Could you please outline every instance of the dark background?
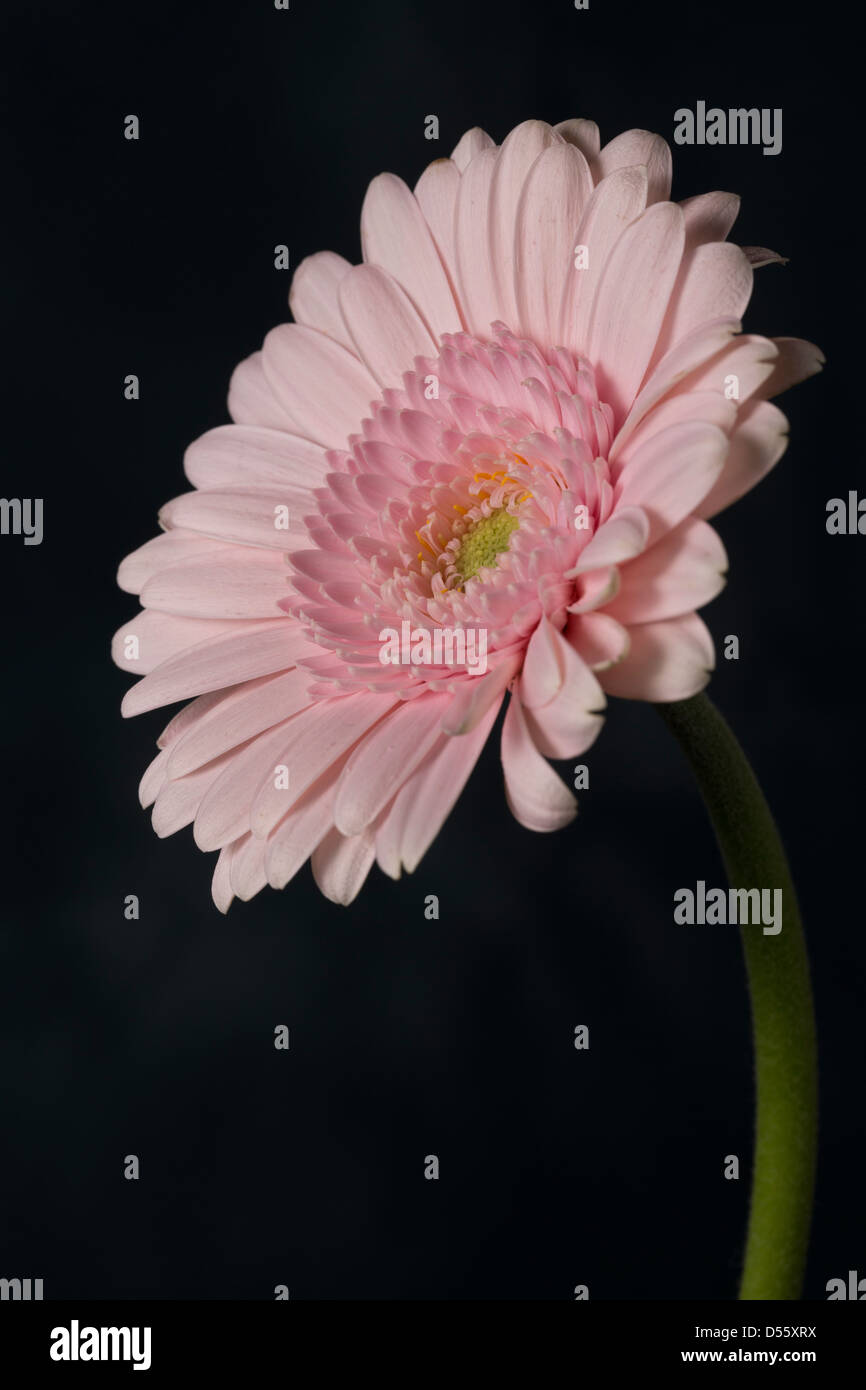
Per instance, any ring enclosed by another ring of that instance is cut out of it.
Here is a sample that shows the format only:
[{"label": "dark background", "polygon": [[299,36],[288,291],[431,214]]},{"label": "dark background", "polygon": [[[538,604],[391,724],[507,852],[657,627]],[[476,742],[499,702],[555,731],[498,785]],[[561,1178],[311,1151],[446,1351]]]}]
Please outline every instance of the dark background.
[{"label": "dark background", "polygon": [[[720,659],[710,691],[740,737],[775,808],[795,869],[811,945],[821,1041],[823,1139],[807,1298],[852,1267],[863,1273],[862,538],[825,534],[825,501],[858,486],[864,470],[857,421],[862,398],[862,235],[854,190],[862,177],[852,34],[843,5],[292,0],[289,13],[271,4],[7,5],[2,145],[7,210],[3,495],[45,497],[45,538],[41,548],[0,537],[3,600],[0,1276],[44,1278],[46,1298],[270,1299],[278,1282],[294,1299],[566,1299],[583,1282],[594,1300],[734,1296],[746,1214],[753,1097],[747,1001],[735,927],[676,927],[672,894],[699,879],[724,882],[713,837],[678,749],[652,707],[611,700],[607,727],[588,756],[592,786],[568,831],[537,837],[515,824],[504,804],[496,736],[416,875],[395,884],[375,869],[356,904],[343,910],[323,900],[306,868],[281,895],[268,890],[223,918],[210,900],[211,869],[188,830],[160,843],[137,804],[137,784],[165,720],[163,711],[125,723],[118,704],[131,679],[110,665],[108,641],[136,603],[114,587],[114,569],[125,554],[155,533],[158,507],[186,487],[180,464],[186,445],[225,420],[232,367],[286,317],[289,275],[273,269],[273,245],[286,241],[293,265],[318,249],[359,259],[358,216],[366,183],[384,168],[413,181],[425,165],[480,123],[498,140],[525,117],[598,119],[604,140],[634,125],[673,135],[673,112],[702,98],[709,105],[783,107],[783,153],[766,158],[758,147],[675,147],[674,197],[730,188],[744,195],[735,238],[791,257],[789,266],[760,269],[746,327],[769,335],[801,335],[823,346],[829,367],[782,399],[793,442],[776,472],[718,523],[732,561],[727,591],[705,612]],[[431,1152],[442,1162],[439,1182],[424,1181],[423,1160]],[[141,117],[141,141],[123,140],[123,116]],[[123,400],[123,377],[141,376],[141,401]],[[742,1158],[740,1182],[724,1181],[724,1155]],[[739,662],[721,660],[722,637],[735,632]],[[291,1027],[291,1051],[273,1048],[275,1025]],[[424,896],[440,896],[438,922],[424,920]],[[424,116],[437,114],[439,143],[424,140]],[[141,896],[141,920],[128,922],[124,897]],[[123,1177],[127,1154],[141,1162],[138,1182]],[[573,1031],[590,1028],[588,1052],[574,1050]]]}]

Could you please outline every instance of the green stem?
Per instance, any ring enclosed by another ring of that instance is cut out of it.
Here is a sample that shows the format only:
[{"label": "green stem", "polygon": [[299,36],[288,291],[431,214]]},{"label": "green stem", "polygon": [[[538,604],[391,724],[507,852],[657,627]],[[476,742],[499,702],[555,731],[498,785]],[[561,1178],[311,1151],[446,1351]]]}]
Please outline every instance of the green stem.
[{"label": "green stem", "polygon": [[817,1131],[817,1063],[814,1015],[806,946],[790,870],[774,821],[754,774],[732,731],[706,695],[700,694],[684,701],[656,707],[681,745],[694,772],[720,846],[731,887],[782,889],[783,927],[777,935],[764,934],[761,925],[741,927],[751,999],[756,1073],[756,1134],[750,1216],[740,1294],[742,1300],[793,1300],[801,1297],[814,1187]]}]

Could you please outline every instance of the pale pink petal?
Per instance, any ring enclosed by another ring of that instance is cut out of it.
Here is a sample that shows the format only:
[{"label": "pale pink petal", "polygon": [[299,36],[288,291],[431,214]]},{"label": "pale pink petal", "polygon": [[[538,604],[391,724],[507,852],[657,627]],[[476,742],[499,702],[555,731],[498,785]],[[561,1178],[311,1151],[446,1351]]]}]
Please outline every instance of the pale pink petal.
[{"label": "pale pink petal", "polygon": [[602,147],[594,165],[594,174],[597,181],[608,177],[618,169],[638,165],[646,165],[648,173],[648,186],[647,203],[651,204],[668,199],[670,195],[672,171],[671,151],[666,142],[659,136],[643,130],[635,129],[623,133]]},{"label": "pale pink petal", "polygon": [[212,880],[212,897],[215,905],[221,913],[226,914],[234,898],[234,894],[231,887],[230,866],[233,846],[229,845],[221,850],[217,861]]},{"label": "pale pink petal", "polygon": [[600,673],[599,680],[608,695],[656,702],[673,702],[689,698],[704,688],[715,665],[713,643],[705,625],[695,613],[659,622],[636,625],[629,628],[630,648],[628,655],[623,661]]},{"label": "pale pink petal", "polygon": [[288,672],[247,682],[235,688],[222,700],[212,707],[171,745],[169,770],[172,777],[179,777],[209,762],[311,705],[314,699],[306,693],[311,677],[301,669],[296,668]]},{"label": "pale pink petal", "polygon": [[[122,669],[140,676],[148,676],[169,659],[181,655],[189,648],[209,639],[244,634],[248,629],[248,624],[241,620],[204,620],[141,610],[136,617],[121,627],[113,636],[111,650],[112,660]],[[127,695],[126,700],[142,685],[140,681]]]},{"label": "pale pink petal", "polygon": [[503,692],[520,667],[520,654],[515,654],[499,662],[484,675],[462,683],[453,693],[442,719],[442,733],[461,738],[472,731],[494,705],[498,708]]},{"label": "pale pink petal", "polygon": [[696,390],[676,391],[664,399],[648,413],[634,431],[621,443],[619,437],[614,443],[609,455],[612,479],[618,479],[623,469],[643,446],[656,435],[675,425],[691,422],[696,422],[715,426],[729,435],[737,421],[737,401],[725,397],[720,390]]},{"label": "pale pink petal", "polygon": [[686,254],[672,292],[656,348],[655,361],[659,360],[685,337],[704,323],[720,318],[741,318],[751,296],[753,279],[752,267],[740,248],[726,241],[699,245]]},{"label": "pale pink petal", "polygon": [[566,282],[576,274],[574,267],[576,237],[582,213],[593,191],[592,177],[586,158],[575,146],[563,143],[548,146],[532,166],[524,184],[516,214],[514,273],[518,324],[522,333],[541,344],[558,342],[559,318]]},{"label": "pale pink petal", "polygon": [[229,553],[221,552],[214,556],[202,555],[160,572],[147,581],[141,593],[141,602],[145,608],[197,618],[263,618],[279,615],[278,602],[288,594],[289,575],[283,556],[275,552],[234,546]]},{"label": "pale pink petal", "polygon": [[479,127],[474,127],[466,132],[458,142],[451,154],[451,159],[462,174],[473,159],[484,150],[496,148],[493,140],[486,132]]},{"label": "pale pink petal", "polygon": [[329,448],[344,448],[349,434],[359,431],[362,420],[369,415],[371,402],[380,394],[375,379],[354,354],[326,335],[300,325],[286,324],[274,329],[266,336],[263,349],[264,371],[283,408],[295,425],[295,431]]},{"label": "pale pink petal", "polygon": [[197,624],[198,634],[187,638],[183,646],[176,640],[173,652],[127,692],[120,710],[125,717],[291,667],[298,660],[315,654],[319,649],[303,636],[298,625],[286,618],[262,622],[211,623],[209,628],[217,634],[202,640],[201,629],[206,625],[199,620],[178,618],[160,614],[143,614],[140,622],[149,617],[158,618],[162,624],[190,624],[193,632]]},{"label": "pale pink petal", "polygon": [[605,266],[594,301],[588,334],[587,354],[595,364],[600,393],[608,401],[621,421],[633,402],[653,354],[681,258],[684,237],[682,212],[676,204],[660,203],[651,207],[623,232]]},{"label": "pale pink petal", "polygon": [[271,778],[263,783],[252,802],[249,814],[251,831],[259,838],[266,838],[306,791],[356,744],[370,735],[398,703],[397,696],[363,691],[336,699],[321,701],[294,717],[283,744],[278,761],[289,769],[288,789],[279,788]]},{"label": "pale pink petal", "polygon": [[267,880],[265,869],[265,845],[248,834],[236,842],[230,863],[230,877],[232,890],[241,901],[248,901],[266,886]]},{"label": "pale pink petal", "polygon": [[604,612],[589,612],[570,616],[563,633],[565,640],[571,644],[586,664],[594,671],[601,671],[624,659],[628,653],[630,645],[628,629]]},{"label": "pale pink petal", "polygon": [[333,825],[333,810],[337,781],[342,764],[340,760],[305,792],[267,838],[259,841],[265,846],[265,865],[271,887],[282,889],[298,872]]},{"label": "pale pink petal", "polygon": [[281,778],[278,770],[284,763],[282,755],[291,722],[287,719],[204,768],[189,774],[181,782],[194,782],[211,767],[218,766],[221,774],[209,786],[196,813],[194,831],[196,843],[203,850],[218,849],[250,830],[250,808],[263,784],[273,785]]},{"label": "pale pink petal", "polygon": [[265,427],[277,430],[294,431],[292,417],[284,410],[265,375],[262,351],[257,351],[238,365],[231,378],[228,395],[228,408],[233,420],[240,425]]},{"label": "pale pink petal", "polygon": [[788,441],[788,421],[777,407],[766,401],[755,401],[747,404],[740,413],[736,429],[732,435],[728,457],[718,480],[696,509],[700,517],[712,517],[740,498],[753,487],[774,467],[785,451]]},{"label": "pale pink petal", "polygon": [[129,593],[138,595],[146,582],[154,575],[181,562],[200,555],[217,553],[226,548],[225,543],[185,530],[176,529],[163,533],[147,542],[125,558],[119,567],[117,581],[120,588]]},{"label": "pale pink petal", "polygon": [[653,368],[635,401],[617,436],[617,448],[621,448],[624,442],[650,410],[667,394],[694,372],[717,356],[729,343],[740,327],[739,320],[721,319],[699,327],[678,344]]},{"label": "pale pink petal", "polygon": [[548,704],[561,691],[565,678],[565,668],[561,656],[559,634],[547,618],[543,617],[533,633],[527,646],[519,687],[521,701],[525,709],[531,709]]},{"label": "pale pink petal", "polygon": [[458,195],[455,216],[455,239],[458,291],[468,329],[481,338],[489,338],[491,324],[502,317],[502,308],[493,271],[490,226],[490,207],[491,185],[497,159],[497,151],[490,149],[483,151],[474,159],[463,174]]},{"label": "pale pink petal", "polygon": [[330,471],[323,447],[310,440],[283,431],[255,427],[228,425],[209,430],[188,448],[184,457],[184,471],[195,488],[214,490],[242,487],[291,489],[293,504],[300,510],[308,512],[314,510],[314,490],[322,485],[326,474]]},{"label": "pale pink petal", "polygon": [[727,559],[724,547],[716,532],[703,521],[689,517],[642,554],[621,568],[619,592],[605,612],[625,625],[657,621],[682,615],[706,604],[724,587]]},{"label": "pale pink petal", "polygon": [[[518,683],[517,694],[523,704],[526,723],[536,748],[547,757],[562,758],[576,756],[586,750],[594,741],[601,729],[604,720],[598,712],[606,706],[604,694],[595,676],[574,647],[543,618],[550,630],[550,634],[563,675],[561,684],[555,695],[546,704],[529,708],[523,700],[523,679]],[[537,689],[530,693],[537,696]]]},{"label": "pale pink petal", "polygon": [[556,124],[553,128],[562,138],[580,150],[589,161],[594,160],[600,151],[600,136],[599,127],[594,121],[580,118],[574,118]]},{"label": "pale pink petal", "polygon": [[139,798],[141,806],[145,809],[152,804],[166,779],[169,754],[167,750],[162,749],[149,765],[142,778],[139,785]]},{"label": "pale pink petal", "polygon": [[582,552],[575,570],[576,574],[581,575],[613,565],[619,565],[641,553],[646,546],[650,531],[649,519],[643,508],[622,503],[609,520],[601,526]]},{"label": "pale pink petal", "polygon": [[560,139],[544,121],[528,120],[519,125],[509,133],[499,151],[490,188],[490,248],[493,278],[496,286],[496,298],[501,307],[498,317],[513,327],[520,321],[515,291],[516,243],[515,231],[518,208],[526,181],[534,162],[551,143]]},{"label": "pale pink petal", "polygon": [[[603,181],[590,197],[575,234],[571,274],[565,279],[558,331],[555,339],[576,351],[585,352],[596,293],[607,261],[620,236],[645,210],[647,197],[647,173],[644,167],[619,169]],[[584,257],[576,254],[580,247],[585,247],[586,266],[582,264]]]},{"label": "pale pink petal", "polygon": [[156,797],[152,815],[153,828],[160,838],[165,838],[192,823],[206,794],[229,766],[232,755],[227,755],[178,780],[166,780]]},{"label": "pale pink petal", "polygon": [[452,159],[438,159],[429,165],[415,185],[414,195],[432,235],[435,244],[448,275],[452,291],[456,282],[456,256],[454,236],[456,205],[460,182],[460,171]]},{"label": "pale pink petal", "polygon": [[340,303],[355,349],[381,386],[400,387],[403,373],[416,356],[436,355],[436,345],[415,308],[397,282],[377,265],[356,266],[345,278],[340,286]]},{"label": "pale pink petal", "polygon": [[408,872],[414,872],[446,820],[470,776],[497,718],[502,702],[502,697],[485,713],[470,734],[446,738],[441,748],[428,758],[413,778],[414,794],[405,806],[401,846],[402,861]]},{"label": "pale pink petal", "polygon": [[778,351],[778,358],[773,373],[760,389],[761,396],[770,399],[820,371],[826,360],[821,350],[811,343],[804,340],[793,338],[776,338],[772,340]]},{"label": "pale pink petal", "polygon": [[416,768],[439,736],[441,720],[449,699],[447,693],[427,693],[418,699],[402,704],[367,736],[349,758],[341,775],[335,806],[335,825],[345,835],[357,835],[372,823],[387,804],[400,782]]},{"label": "pale pink petal", "polygon": [[680,203],[684,215],[686,236],[685,247],[686,253],[703,243],[725,241],[738,215],[741,201],[738,195],[717,191],[689,198]]},{"label": "pale pink petal", "polygon": [[561,829],[573,819],[577,812],[577,800],[535,746],[530,735],[520,700],[512,695],[503,724],[501,750],[507,802],[515,818],[527,829],[544,832]]},{"label": "pale pink petal", "polygon": [[392,174],[381,174],[371,183],[364,201],[361,217],[361,237],[364,261],[383,267],[400,284],[416,308],[433,337],[438,341],[443,333],[460,331],[463,325],[447,276],[432,236],[416,199],[403,181]]},{"label": "pale pink petal", "polygon": [[729,447],[727,436],[717,426],[696,421],[675,425],[648,439],[623,468],[617,486],[620,507],[641,507],[650,519],[650,544],[667,530],[671,529],[692,512],[709,492],[722,470]]},{"label": "pale pink petal", "polygon": [[350,341],[339,306],[338,292],[341,281],[352,268],[348,261],[332,252],[321,252],[302,259],[293,276],[289,297],[289,306],[296,323],[311,327],[327,334],[346,347],[350,347]]},{"label": "pale pink petal", "polygon": [[373,835],[368,832],[347,838],[334,828],[324,838],[313,854],[311,864],[315,881],[324,896],[338,905],[348,906],[361,890],[375,859],[375,844]]}]

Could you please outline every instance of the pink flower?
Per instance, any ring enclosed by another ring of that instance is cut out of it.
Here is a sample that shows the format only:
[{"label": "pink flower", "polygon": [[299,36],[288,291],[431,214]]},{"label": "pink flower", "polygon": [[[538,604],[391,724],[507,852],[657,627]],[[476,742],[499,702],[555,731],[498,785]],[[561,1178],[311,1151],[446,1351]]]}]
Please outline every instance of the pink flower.
[{"label": "pink flower", "polygon": [[452,808],[510,691],[501,744],[506,793],[513,815],[530,830],[553,831],[573,818],[576,800],[546,759],[577,757],[597,738],[607,694],[656,701],[680,701],[704,687],[714,663],[712,640],[696,611],[722,588],[727,556],[708,519],[743,495],[778,461],[786,446],[786,417],[767,399],[820,368],[819,350],[800,340],[739,335],[754,276],[749,254],[724,240],[737,214],[738,198],[721,192],[670,202],[670,150],[658,135],[627,131],[600,150],[597,126],[577,119],[553,128],[536,120],[519,125],[499,148],[477,128],[425,171],[414,191],[388,173],[372,181],[361,214],[363,265],[321,252],[298,266],[289,299],[295,322],[277,327],[233,375],[228,399],[234,423],[212,430],[188,448],[184,468],[193,488],[162,509],[162,533],[122,562],[118,583],[139,596],[144,610],[115,637],[115,660],[144,677],[125,696],[126,716],[195,697],[169,722],[140,790],[160,836],[190,824],[202,850],[220,850],[212,887],[217,906],[287,883],[309,857],[322,893],[345,904],[356,896],[375,858],[391,877],[415,868]]}]

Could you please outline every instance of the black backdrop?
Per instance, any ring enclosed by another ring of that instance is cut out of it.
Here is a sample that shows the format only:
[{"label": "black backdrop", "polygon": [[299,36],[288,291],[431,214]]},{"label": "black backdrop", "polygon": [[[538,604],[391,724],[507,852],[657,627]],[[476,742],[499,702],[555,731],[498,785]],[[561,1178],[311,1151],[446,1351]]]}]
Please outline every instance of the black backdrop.
[{"label": "black backdrop", "polygon": [[[783,108],[783,153],[769,158],[753,147],[675,148],[675,198],[718,187],[744,195],[737,240],[777,248],[791,263],[759,270],[747,328],[810,337],[828,354],[826,373],[783,398],[793,442],[774,475],[718,522],[732,562],[728,588],[704,614],[715,637],[740,635],[740,662],[721,662],[710,691],[749,751],[788,842],[810,936],[821,1039],[823,1141],[807,1297],[823,1299],[826,1280],[866,1265],[862,1172],[863,936],[859,810],[863,538],[826,535],[825,502],[860,483],[859,222],[854,195],[860,176],[852,44],[843,5],[650,3],[447,0],[345,3],[240,4],[7,5],[3,165],[7,207],[3,495],[45,497],[44,544],[0,537],[4,624],[2,877],[0,1275],[44,1278],[46,1298],[269,1299],[280,1282],[298,1299],[569,1299],[576,1283],[609,1300],[733,1296],[745,1219],[753,1106],[748,1011],[736,929],[675,927],[671,908],[675,887],[724,881],[715,845],[679,752],[651,707],[612,700],[576,824],[551,838],[523,831],[506,811],[494,738],[454,813],[417,872],[394,885],[376,870],[350,910],[321,899],[306,868],[290,887],[218,915],[208,896],[213,857],[199,854],[188,831],[158,842],[135,791],[164,716],[122,722],[117,705],[131,680],[109,664],[109,636],[136,608],[113,584],[118,560],[154,533],[157,507],[182,490],[181,452],[202,431],[223,422],[229,372],[286,313],[289,276],[273,269],[273,245],[287,242],[293,263],[321,248],[359,259],[358,214],[367,181],[384,168],[410,180],[476,123],[500,139],[522,118],[595,117],[605,138],[636,125],[672,136],[674,110],[696,104]],[[742,1181],[723,1180],[723,1157],[741,1155]],[[139,143],[121,138],[126,113],[141,118]],[[291,1027],[290,1052],[273,1050],[276,1024]],[[440,144],[424,140],[424,116],[440,117]],[[140,375],[141,401],[125,402],[122,381]],[[573,1050],[576,1024],[590,1026],[590,1051]],[[141,896],[141,920],[123,919],[128,893]],[[128,1153],[140,1156],[140,1181],[122,1177]],[[440,1181],[422,1177],[428,1153],[440,1156]],[[440,895],[440,921],[423,917],[428,893]]]}]

